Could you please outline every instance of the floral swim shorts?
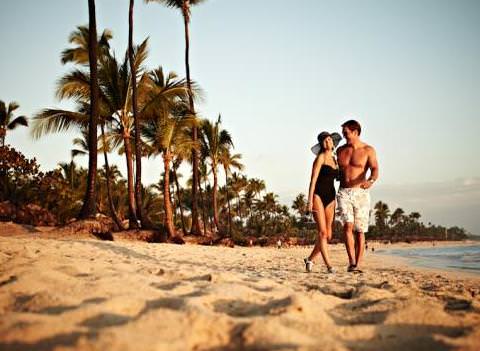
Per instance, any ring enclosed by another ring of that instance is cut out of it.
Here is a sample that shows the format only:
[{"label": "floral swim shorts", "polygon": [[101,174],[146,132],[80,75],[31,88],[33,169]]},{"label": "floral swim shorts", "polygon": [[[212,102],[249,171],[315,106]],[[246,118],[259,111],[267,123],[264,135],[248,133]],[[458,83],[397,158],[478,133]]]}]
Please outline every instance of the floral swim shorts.
[{"label": "floral swim shorts", "polygon": [[337,218],[343,225],[346,223],[354,223],[354,231],[359,231],[364,233],[368,231],[370,208],[370,195],[368,189],[356,188],[339,188],[337,195]]}]

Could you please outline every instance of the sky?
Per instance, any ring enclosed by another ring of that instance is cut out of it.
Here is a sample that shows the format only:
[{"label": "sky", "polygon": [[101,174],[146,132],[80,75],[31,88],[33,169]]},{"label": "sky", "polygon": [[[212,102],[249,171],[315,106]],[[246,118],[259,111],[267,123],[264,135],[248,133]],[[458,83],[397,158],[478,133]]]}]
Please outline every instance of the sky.
[{"label": "sky", "polygon": [[[205,90],[205,99],[196,108],[201,117],[213,120],[222,115],[222,126],[232,134],[236,152],[242,154],[247,176],[264,179],[268,190],[278,194],[280,202],[289,205],[298,193],[308,191],[313,154],[309,151],[321,131],[340,131],[340,125],[352,117],[362,124],[362,140],[376,148],[380,169],[380,178],[371,191],[373,203],[380,200],[386,202],[393,211],[397,207],[422,213],[422,221],[448,226],[458,225],[475,234],[480,234],[480,164],[478,156],[477,136],[480,127],[480,1],[472,0],[349,0],[305,0],[299,1],[275,0],[209,0],[192,8],[190,65],[192,77]],[[76,26],[89,23],[87,0],[1,0],[0,5],[0,41],[2,48],[0,59],[0,99],[6,102],[17,101],[20,105],[17,115],[31,116],[46,107],[74,108],[72,102],[56,100],[55,93],[56,81],[73,67],[60,64],[60,52],[69,46],[68,37]],[[184,77],[184,35],[181,14],[176,10],[136,0],[134,39],[138,43],[149,37],[149,55],[147,66],[152,69],[161,66]],[[30,157],[35,157],[44,170],[52,169],[60,162],[69,161],[75,132],[32,140],[26,127],[8,133],[6,141]],[[122,57],[127,47],[128,31],[128,0],[97,0],[97,28],[100,33],[105,27],[113,31],[112,46],[118,57]],[[143,182],[148,184],[157,182],[162,171],[161,159],[144,161]],[[112,161],[125,171],[123,156],[114,156]],[[87,158],[75,160],[86,167]]]}]

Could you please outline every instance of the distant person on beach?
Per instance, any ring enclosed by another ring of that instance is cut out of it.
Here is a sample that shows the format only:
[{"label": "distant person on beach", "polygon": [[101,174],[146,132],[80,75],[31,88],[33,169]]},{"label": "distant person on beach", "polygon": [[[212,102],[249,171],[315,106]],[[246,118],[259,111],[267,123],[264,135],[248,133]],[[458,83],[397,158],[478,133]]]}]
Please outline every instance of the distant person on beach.
[{"label": "distant person on beach", "polygon": [[336,133],[331,134],[327,132],[322,132],[317,136],[318,143],[311,148],[312,152],[317,155],[312,167],[311,178],[309,189],[307,209],[308,213],[312,213],[317,226],[318,234],[315,245],[309,257],[304,259],[305,267],[307,272],[311,272],[316,258],[320,253],[329,273],[334,273],[328,254],[328,241],[332,236],[332,227],[335,214],[335,199],[336,193],[334,185],[334,180],[338,178],[338,166],[333,152],[335,148],[341,140],[340,134]]},{"label": "distant person on beach", "polygon": [[[342,124],[342,134],[346,140],[346,144],[339,147],[337,152],[340,175],[340,187],[338,191],[337,198],[338,209],[337,212],[338,218],[344,227],[345,243],[349,261],[348,272],[361,272],[360,266],[364,251],[365,238],[364,233],[368,231],[369,216],[370,208],[370,197],[369,190],[374,183],[378,178],[378,166],[375,149],[371,146],[365,143],[360,140],[361,128],[360,124],[354,120],[350,120]],[[366,173],[370,171],[368,179]]]}]

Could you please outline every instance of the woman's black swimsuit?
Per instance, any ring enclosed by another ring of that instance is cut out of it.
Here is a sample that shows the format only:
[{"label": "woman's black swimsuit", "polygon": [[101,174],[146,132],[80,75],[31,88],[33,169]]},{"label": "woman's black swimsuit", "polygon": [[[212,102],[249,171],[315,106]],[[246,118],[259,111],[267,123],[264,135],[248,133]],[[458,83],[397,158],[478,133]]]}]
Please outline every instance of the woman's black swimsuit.
[{"label": "woman's black swimsuit", "polygon": [[334,185],[334,180],[338,177],[339,173],[338,169],[336,169],[328,165],[324,164],[321,167],[317,180],[315,188],[314,194],[319,195],[324,207],[327,207],[331,202],[335,200],[336,193]]}]

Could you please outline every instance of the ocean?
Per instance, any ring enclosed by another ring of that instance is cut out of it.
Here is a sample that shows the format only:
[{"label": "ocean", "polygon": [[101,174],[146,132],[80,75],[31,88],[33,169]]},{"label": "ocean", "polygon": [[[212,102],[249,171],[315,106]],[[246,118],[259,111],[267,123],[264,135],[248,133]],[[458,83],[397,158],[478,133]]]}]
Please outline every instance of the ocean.
[{"label": "ocean", "polygon": [[480,275],[480,243],[467,246],[450,246],[438,247],[390,249],[381,249],[377,251],[378,253],[399,256],[406,258],[408,262],[414,265],[430,268],[434,268],[468,272]]}]

